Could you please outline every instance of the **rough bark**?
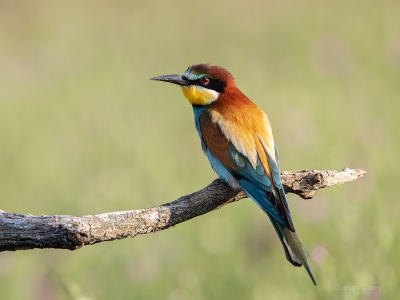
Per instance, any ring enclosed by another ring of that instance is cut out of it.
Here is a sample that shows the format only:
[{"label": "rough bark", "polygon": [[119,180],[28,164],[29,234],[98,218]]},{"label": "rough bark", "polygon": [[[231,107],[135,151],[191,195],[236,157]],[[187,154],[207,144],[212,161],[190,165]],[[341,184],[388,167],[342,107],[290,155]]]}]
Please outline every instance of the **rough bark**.
[{"label": "rough bark", "polygon": [[[36,216],[5,212],[0,209],[0,251],[7,251],[24,250],[38,248],[51,248],[75,250],[87,245],[145,234],[162,230],[204,214],[221,207],[229,203],[234,202],[246,197],[245,193],[241,191],[234,191],[220,179],[216,179],[211,184],[199,191],[182,197],[172,202],[155,207],[136,210],[106,213],[95,215],[78,216],[58,215],[48,215]],[[294,193],[305,199],[311,199],[316,190],[330,186],[342,184],[364,176],[366,171],[359,169],[354,170],[346,168],[340,172],[329,170],[320,171],[314,170],[284,171],[281,176],[286,193]]]}]

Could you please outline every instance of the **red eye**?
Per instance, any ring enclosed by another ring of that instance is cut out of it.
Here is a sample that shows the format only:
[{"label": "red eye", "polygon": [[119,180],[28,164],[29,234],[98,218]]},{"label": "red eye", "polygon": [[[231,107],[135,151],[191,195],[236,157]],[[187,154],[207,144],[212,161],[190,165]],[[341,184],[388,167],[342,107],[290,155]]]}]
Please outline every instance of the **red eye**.
[{"label": "red eye", "polygon": [[203,77],[200,79],[200,83],[203,85],[207,85],[209,83],[210,79],[207,77]]}]

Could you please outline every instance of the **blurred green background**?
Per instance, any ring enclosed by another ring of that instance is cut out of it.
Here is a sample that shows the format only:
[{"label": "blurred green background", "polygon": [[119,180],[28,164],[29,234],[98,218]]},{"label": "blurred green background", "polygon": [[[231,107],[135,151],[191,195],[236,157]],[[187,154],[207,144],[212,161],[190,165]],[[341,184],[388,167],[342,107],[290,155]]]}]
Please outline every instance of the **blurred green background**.
[{"label": "blurred green background", "polygon": [[313,200],[305,201],[290,194],[289,200],[297,230],[307,248],[318,287],[314,287],[304,269],[292,267],[286,260],[281,246],[267,217],[248,199],[159,233],[91,246],[72,252],[65,250],[38,250],[0,253],[0,290],[2,299],[297,299],[394,299],[399,293],[400,209],[398,175],[399,156],[400,34],[400,1],[311,1],[158,1],[7,1],[0,1],[0,208],[8,212],[81,215],[141,208],[162,204],[204,187],[216,177],[202,152],[194,126],[191,108],[177,87],[147,80],[152,76],[183,72],[189,64],[208,62],[224,66],[233,73],[241,90],[269,114],[280,153],[282,170],[364,168],[369,174],[358,181],[318,192]]}]

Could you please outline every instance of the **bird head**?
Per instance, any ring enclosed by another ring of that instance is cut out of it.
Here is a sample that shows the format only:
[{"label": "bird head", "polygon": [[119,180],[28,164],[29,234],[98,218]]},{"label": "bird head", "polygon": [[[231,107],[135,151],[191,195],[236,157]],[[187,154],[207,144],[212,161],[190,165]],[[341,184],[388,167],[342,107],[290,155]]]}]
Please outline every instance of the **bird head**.
[{"label": "bird head", "polygon": [[227,88],[234,84],[233,76],[225,69],[221,67],[208,64],[196,64],[187,68],[183,75],[171,74],[173,75],[164,75],[151,78],[153,80],[169,82],[181,86],[184,95],[192,105],[199,106],[205,106],[217,100],[221,94],[226,92]]}]

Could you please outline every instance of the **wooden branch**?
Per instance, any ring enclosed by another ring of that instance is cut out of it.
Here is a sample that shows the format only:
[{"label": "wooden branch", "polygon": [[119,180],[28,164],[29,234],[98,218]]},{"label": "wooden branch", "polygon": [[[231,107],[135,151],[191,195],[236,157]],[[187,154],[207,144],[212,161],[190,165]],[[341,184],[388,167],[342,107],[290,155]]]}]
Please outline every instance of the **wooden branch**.
[{"label": "wooden branch", "polygon": [[[50,215],[37,216],[14,213],[8,213],[0,210],[0,251],[10,251],[40,248],[51,248],[75,250],[87,245],[145,234],[162,230],[204,214],[221,207],[229,203],[234,202],[246,197],[245,192],[232,190],[228,185],[218,178],[201,190],[192,194],[184,196],[172,202],[155,207],[136,210],[106,213],[86,216]],[[312,170],[290,171],[282,172],[281,177],[286,192],[295,193],[305,199],[311,198],[316,190],[334,185],[342,184],[364,176],[366,171],[359,169],[354,170],[345,168],[340,172],[329,170],[322,171]]]}]

